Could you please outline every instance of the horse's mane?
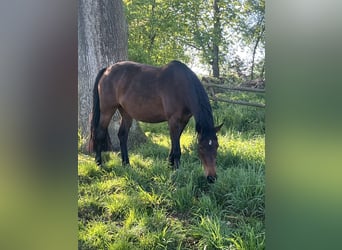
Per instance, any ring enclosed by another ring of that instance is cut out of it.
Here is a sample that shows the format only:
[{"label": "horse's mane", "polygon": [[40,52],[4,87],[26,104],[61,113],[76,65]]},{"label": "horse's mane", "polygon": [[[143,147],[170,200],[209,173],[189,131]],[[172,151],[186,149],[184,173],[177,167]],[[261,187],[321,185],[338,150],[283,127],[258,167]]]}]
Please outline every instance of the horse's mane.
[{"label": "horse's mane", "polygon": [[193,72],[191,72],[193,76],[192,75],[195,90],[198,98],[198,104],[199,108],[196,115],[196,113],[194,113],[194,115],[196,123],[196,132],[199,133],[206,133],[210,131],[213,131],[214,125],[213,117],[212,112],[212,108],[211,108],[208,96],[201,83],[197,77]]},{"label": "horse's mane", "polygon": [[194,72],[184,64],[180,62],[176,61],[172,61],[171,63],[180,65],[185,70],[187,78],[191,83],[194,92],[197,97],[197,101],[191,104],[191,110],[194,116],[196,124],[196,133],[207,134],[214,132],[214,122],[212,112],[212,108],[211,108],[208,96],[203,86],[198,78]]}]

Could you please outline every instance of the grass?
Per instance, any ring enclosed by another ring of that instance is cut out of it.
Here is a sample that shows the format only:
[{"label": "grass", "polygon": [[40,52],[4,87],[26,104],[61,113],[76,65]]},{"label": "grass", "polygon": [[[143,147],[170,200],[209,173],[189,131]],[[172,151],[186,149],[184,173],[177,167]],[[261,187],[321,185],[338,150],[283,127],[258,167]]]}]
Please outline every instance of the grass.
[{"label": "grass", "polygon": [[220,146],[218,151],[217,164],[218,181],[214,184],[208,184],[203,174],[203,170],[197,155],[197,146],[193,118],[181,137],[182,156],[180,169],[174,171],[168,166],[167,157],[170,146],[167,124],[140,124],[149,139],[146,143],[129,151],[131,166],[122,166],[120,155],[116,153],[105,153],[106,163],[103,169],[97,167],[92,156],[79,154],[78,176],[79,184],[78,206],[79,228],[79,249],[254,249],[265,249],[265,212],[264,189],[265,185],[264,126],[264,110],[255,108],[230,105],[217,103],[212,105],[214,114],[218,122],[225,120],[225,124],[218,136]]}]

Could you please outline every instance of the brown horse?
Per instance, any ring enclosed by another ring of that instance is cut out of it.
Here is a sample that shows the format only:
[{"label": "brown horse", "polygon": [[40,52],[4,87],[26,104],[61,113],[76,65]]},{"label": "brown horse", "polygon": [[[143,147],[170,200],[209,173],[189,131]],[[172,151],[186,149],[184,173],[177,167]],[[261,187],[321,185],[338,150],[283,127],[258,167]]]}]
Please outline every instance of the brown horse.
[{"label": "brown horse", "polygon": [[199,145],[198,150],[200,158],[204,166],[205,174],[209,182],[213,182],[217,179],[216,170],[216,159],[218,144],[216,133],[223,126],[214,127],[212,111],[207,94],[196,75],[184,64],[177,61],[173,61],[163,67],[156,67],[127,61],[114,64],[107,68],[100,70],[96,78],[93,94],[93,108],[89,149],[96,152],[95,160],[98,165],[102,165],[101,152],[109,149],[110,139],[107,128],[114,113],[118,109],[122,118],[118,134],[123,164],[129,164],[129,160],[127,148],[127,138],[133,119],[150,123],[168,122],[172,146],[169,156],[169,160],[172,166],[178,169],[181,155],[180,144],[180,137],[191,116],[195,117]]}]

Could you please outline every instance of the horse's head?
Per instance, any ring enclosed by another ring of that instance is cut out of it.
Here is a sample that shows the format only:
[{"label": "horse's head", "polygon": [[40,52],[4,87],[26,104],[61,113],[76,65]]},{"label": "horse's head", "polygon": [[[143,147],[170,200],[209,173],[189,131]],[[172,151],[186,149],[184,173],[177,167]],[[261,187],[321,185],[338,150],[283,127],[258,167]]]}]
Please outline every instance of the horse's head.
[{"label": "horse's head", "polygon": [[208,182],[210,183],[214,183],[215,182],[217,178],[216,171],[216,159],[218,146],[219,146],[216,134],[221,128],[223,124],[221,124],[213,129],[212,131],[207,131],[204,133],[199,133],[198,137],[198,141],[199,145],[198,150],[199,156],[202,162],[204,167],[204,171]]}]

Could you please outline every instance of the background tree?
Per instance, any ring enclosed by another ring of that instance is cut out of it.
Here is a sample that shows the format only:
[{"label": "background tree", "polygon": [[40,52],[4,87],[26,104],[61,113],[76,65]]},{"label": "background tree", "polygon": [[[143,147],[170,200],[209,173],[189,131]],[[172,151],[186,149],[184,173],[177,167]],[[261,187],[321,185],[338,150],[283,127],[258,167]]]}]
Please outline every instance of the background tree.
[{"label": "background tree", "polygon": [[221,14],[222,7],[220,5],[223,0],[194,1],[194,0],[187,1],[183,0],[168,1],[162,0],[124,0],[126,9],[129,26],[129,57],[130,59],[152,64],[160,65],[168,62],[173,59],[178,59],[187,62],[193,56],[188,53],[190,48],[194,49],[199,53],[203,63],[211,66],[212,71],[214,76],[219,77],[219,66],[222,56],[220,53],[220,47],[222,43]]},{"label": "background tree", "polygon": [[245,0],[243,6],[243,16],[241,24],[240,24],[242,28],[241,31],[244,41],[252,47],[252,56],[250,68],[250,78],[253,79],[255,78],[255,70],[257,65],[257,71],[259,71],[259,77],[262,78],[264,73],[265,56],[263,56],[257,63],[256,58],[257,50],[260,49],[264,52],[265,44],[265,0]]},{"label": "background tree", "polygon": [[265,25],[264,18],[265,0],[207,0],[203,1],[191,0],[124,0],[129,28],[129,59],[141,62],[157,65],[164,64],[175,58],[185,62],[198,61],[215,77],[237,75],[243,75],[244,81],[249,77],[254,78],[255,72],[263,75]]},{"label": "background tree", "polygon": [[181,60],[186,62],[190,59],[185,55],[183,45],[179,40],[180,37],[184,37],[186,27],[182,23],[181,16],[177,14],[179,0],[173,1],[141,0],[124,0],[126,8],[126,14],[129,26],[129,48],[128,52],[130,60],[156,65],[163,65],[175,59]]},{"label": "background tree", "polygon": [[[79,95],[78,112],[78,123],[82,136],[87,136],[90,128],[90,115],[92,107],[92,92],[96,76],[99,70],[121,60],[127,60],[128,56],[128,50],[127,27],[122,1],[120,0],[105,0],[101,1],[79,0],[78,27],[78,81],[78,91]],[[109,130],[114,147],[119,144],[116,134],[119,118],[116,114]],[[132,138],[140,139],[143,135],[137,123],[134,121],[130,134]]]}]

